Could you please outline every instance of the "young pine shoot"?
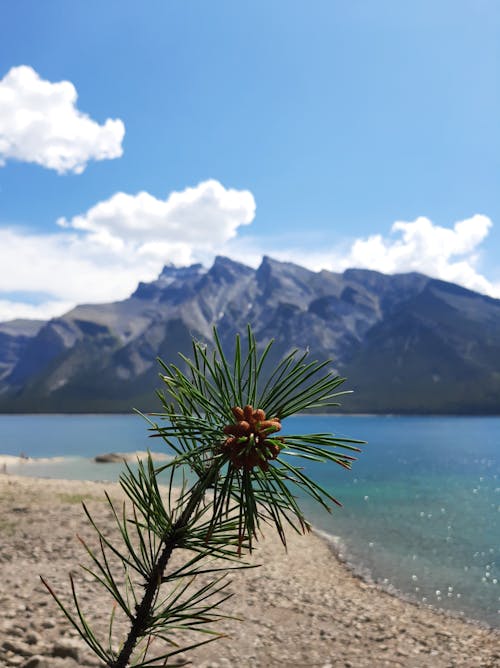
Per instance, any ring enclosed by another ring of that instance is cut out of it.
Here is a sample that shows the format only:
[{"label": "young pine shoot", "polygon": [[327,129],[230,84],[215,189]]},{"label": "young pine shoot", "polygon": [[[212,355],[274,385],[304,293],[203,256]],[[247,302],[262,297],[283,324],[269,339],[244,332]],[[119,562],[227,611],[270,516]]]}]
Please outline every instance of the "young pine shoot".
[{"label": "young pine shoot", "polygon": [[[333,374],[330,362],[310,361],[308,352],[292,351],[270,370],[268,362],[272,341],[260,352],[250,326],[244,343],[237,335],[231,362],[224,351],[216,329],[211,353],[206,345],[194,340],[192,359],[181,355],[181,365],[161,363],[163,390],[158,393],[163,411],[148,417],[152,437],[161,438],[174,456],[168,463],[155,468],[151,456],[135,470],[127,466],[119,481],[127,501],[119,508],[107,495],[107,502],[117,529],[113,538],[103,531],[84,504],[85,514],[96,534],[96,548],[81,540],[91,563],[81,568],[109,593],[113,605],[106,634],[97,633],[83,610],[72,575],[70,579],[73,610],[41,578],[71,624],[107,668],[150,668],[167,665],[174,656],[221,637],[214,627],[226,615],[220,610],[229,596],[227,575],[233,568],[249,568],[241,559],[260,537],[262,524],[273,526],[286,548],[286,526],[303,534],[311,528],[300,506],[300,497],[309,496],[329,512],[331,504],[341,505],[329,492],[311,478],[297,461],[332,462],[350,470],[361,442],[325,433],[283,435],[283,421],[292,414],[338,406],[339,389],[345,379]],[[167,479],[166,491],[159,487],[159,475]],[[175,483],[181,475],[184,481],[179,489]]]}]

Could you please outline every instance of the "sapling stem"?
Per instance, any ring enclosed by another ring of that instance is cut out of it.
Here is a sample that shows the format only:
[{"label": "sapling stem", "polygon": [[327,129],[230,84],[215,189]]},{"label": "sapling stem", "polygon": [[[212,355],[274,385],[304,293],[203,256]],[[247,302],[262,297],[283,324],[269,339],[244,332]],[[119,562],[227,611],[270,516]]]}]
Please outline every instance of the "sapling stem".
[{"label": "sapling stem", "polygon": [[207,472],[206,476],[198,481],[191,491],[189,500],[181,515],[171,528],[168,535],[163,542],[164,546],[145,585],[145,590],[143,598],[136,608],[136,614],[132,621],[128,635],[116,660],[107,662],[108,668],[125,668],[129,667],[130,658],[138,640],[142,637],[147,629],[150,616],[160,588],[165,571],[173,552],[177,548],[194,512],[202,501],[208,488],[216,477],[219,465],[215,462]]}]

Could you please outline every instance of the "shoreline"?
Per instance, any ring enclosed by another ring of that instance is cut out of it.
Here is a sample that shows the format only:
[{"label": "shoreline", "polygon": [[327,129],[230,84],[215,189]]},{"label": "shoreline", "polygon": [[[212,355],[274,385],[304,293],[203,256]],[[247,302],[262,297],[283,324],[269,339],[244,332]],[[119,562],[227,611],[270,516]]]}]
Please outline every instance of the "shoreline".
[{"label": "shoreline", "polygon": [[[500,662],[500,631],[398,597],[355,574],[334,550],[333,543],[314,531],[305,536],[289,534],[289,550],[285,552],[275,535],[267,531],[264,539],[258,543],[250,561],[262,565],[256,571],[232,572],[230,589],[233,596],[222,612],[242,618],[244,622],[226,621],[219,629],[232,636],[186,654],[198,668],[241,666],[247,668],[327,666],[426,668],[439,668],[452,665],[476,668],[492,668]],[[99,521],[103,513],[103,491],[107,488],[114,499],[121,496],[118,484],[87,481],[44,479],[8,475],[0,477],[0,533],[0,561],[3,573],[0,596],[5,614],[0,623],[0,637],[8,641],[0,645],[0,665],[22,666],[27,656],[49,657],[48,668],[68,668],[99,665],[80,643],[39,582],[38,574],[45,575],[58,592],[68,591],[67,572],[76,567],[84,554],[74,534],[92,539],[79,502],[84,498]],[[79,574],[79,586],[85,599],[104,611],[107,607],[85,577]]]},{"label": "shoreline", "polygon": [[[19,477],[26,480],[37,480],[43,482],[59,481],[64,484],[95,483],[103,486],[118,485],[117,478],[107,479],[104,474],[124,462],[135,462],[138,457],[141,461],[146,458],[148,453],[144,451],[134,451],[129,453],[107,453],[93,457],[47,457],[37,458],[6,455],[0,454],[0,484],[3,477],[14,478]],[[500,624],[496,626],[478,618],[472,617],[461,611],[437,607],[429,603],[424,603],[410,593],[405,592],[392,585],[376,580],[368,568],[350,559],[347,549],[341,537],[318,528],[312,524],[311,533],[327,546],[333,557],[347,569],[353,577],[378,590],[419,608],[454,619],[458,619],[483,629],[500,633]],[[103,477],[91,479],[87,478],[73,478],[69,479],[49,476],[31,475],[24,476],[19,470],[20,467],[42,464],[62,464],[76,460],[80,460],[95,467],[95,469],[103,472]],[[170,457],[164,453],[152,451],[153,461],[160,462],[168,461]],[[12,472],[4,468],[5,465],[12,466],[17,469]]]},{"label": "shoreline", "polygon": [[[136,450],[129,452],[120,452],[112,451],[89,457],[80,456],[76,455],[72,456],[33,457],[22,454],[16,455],[0,454],[0,473],[2,468],[47,464],[55,464],[68,463],[81,460],[82,461],[99,464],[130,462],[147,459],[148,455],[148,451],[140,450]],[[154,462],[163,462],[171,460],[172,456],[163,452],[149,451]],[[8,468],[4,473],[10,474]]]},{"label": "shoreline", "polygon": [[462,611],[456,611],[449,609],[436,607],[431,604],[425,603],[410,594],[398,589],[393,585],[386,585],[382,582],[376,580],[372,575],[369,569],[353,562],[341,550],[345,547],[340,536],[336,536],[325,531],[312,526],[312,532],[322,541],[327,544],[335,559],[345,567],[352,575],[352,577],[357,578],[378,590],[403,601],[408,604],[424,610],[428,610],[435,614],[441,615],[470,624],[484,630],[492,631],[500,634],[500,626],[493,626],[485,621],[468,616]]}]

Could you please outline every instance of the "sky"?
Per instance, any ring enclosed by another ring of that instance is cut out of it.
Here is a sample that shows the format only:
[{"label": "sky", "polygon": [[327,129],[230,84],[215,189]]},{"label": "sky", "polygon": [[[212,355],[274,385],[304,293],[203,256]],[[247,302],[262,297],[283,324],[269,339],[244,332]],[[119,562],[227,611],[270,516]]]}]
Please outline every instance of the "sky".
[{"label": "sky", "polygon": [[78,303],[102,303],[127,298],[139,282],[154,280],[165,264],[211,263],[220,254],[256,267],[264,254],[318,271],[362,267],[389,273],[417,271],[500,298],[500,4],[495,0],[420,0],[416,4],[391,0],[255,0],[245,3],[228,0],[100,0],[0,1],[0,320],[55,317]]}]

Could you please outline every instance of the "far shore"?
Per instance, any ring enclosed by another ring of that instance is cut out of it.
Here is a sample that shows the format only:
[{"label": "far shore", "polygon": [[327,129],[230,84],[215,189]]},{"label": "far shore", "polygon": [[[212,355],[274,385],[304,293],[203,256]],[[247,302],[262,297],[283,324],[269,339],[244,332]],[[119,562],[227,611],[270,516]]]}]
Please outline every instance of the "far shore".
[{"label": "far shore", "polygon": [[[111,463],[132,462],[147,459],[149,453],[154,461],[167,461],[172,458],[168,454],[160,452],[136,451],[131,452],[114,452],[104,453],[91,457],[81,458],[98,463]],[[31,457],[21,452],[18,456],[14,455],[0,454],[0,473],[8,473],[11,467],[17,469],[21,466],[26,466],[40,464],[63,463],[67,458],[63,456],[45,457]]]},{"label": "far shore", "polygon": [[[198,668],[267,668],[336,667],[369,668],[389,667],[412,668],[444,668],[450,666],[469,668],[493,668],[500,664],[500,632],[403,600],[354,575],[337,556],[331,545],[314,532],[306,536],[290,534],[287,553],[273,533],[268,531],[249,560],[261,567],[232,573],[230,590],[234,595],[225,605],[225,612],[244,621],[225,620],[218,630],[228,633],[228,637],[184,654]],[[66,598],[69,591],[67,573],[75,570],[85,556],[74,534],[92,542],[93,537],[79,504],[83,499],[105,530],[111,530],[111,518],[105,513],[104,488],[117,500],[122,496],[117,483],[54,480],[2,475],[0,481],[0,560],[3,564],[0,591],[4,613],[0,623],[0,636],[7,641],[0,645],[0,666],[20,666],[32,656],[43,658],[51,668],[70,668],[99,665],[63,619],[38,579],[40,573]],[[77,586],[90,610],[98,611],[97,624],[104,631],[110,610],[109,604],[84,574],[77,575]]]}]

